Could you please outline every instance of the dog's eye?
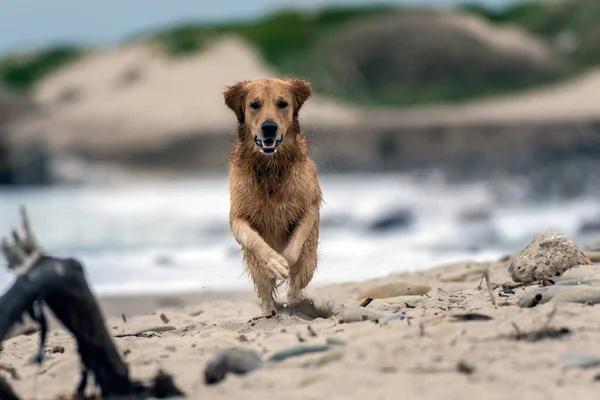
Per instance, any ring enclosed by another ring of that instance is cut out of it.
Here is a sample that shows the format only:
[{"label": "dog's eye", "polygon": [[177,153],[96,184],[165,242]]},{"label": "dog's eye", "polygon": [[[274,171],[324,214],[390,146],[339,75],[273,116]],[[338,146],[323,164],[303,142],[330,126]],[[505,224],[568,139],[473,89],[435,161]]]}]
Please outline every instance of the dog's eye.
[{"label": "dog's eye", "polygon": [[251,108],[256,110],[260,108],[260,104],[258,102],[254,102],[250,104],[250,106]]},{"label": "dog's eye", "polygon": [[288,103],[284,101],[280,101],[278,104],[278,107],[282,109],[287,107],[288,105]]}]

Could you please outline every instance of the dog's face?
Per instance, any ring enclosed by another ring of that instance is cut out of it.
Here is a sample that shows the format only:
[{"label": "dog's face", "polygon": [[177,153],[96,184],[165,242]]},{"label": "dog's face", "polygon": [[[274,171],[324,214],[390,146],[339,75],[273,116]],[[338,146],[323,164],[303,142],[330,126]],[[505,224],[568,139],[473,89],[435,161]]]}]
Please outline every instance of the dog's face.
[{"label": "dog's face", "polygon": [[225,103],[236,115],[238,121],[246,127],[245,131],[256,144],[256,149],[267,156],[276,153],[279,146],[290,131],[301,107],[310,96],[312,92],[310,84],[304,80],[293,78],[283,80],[275,79],[267,79],[239,82],[232,86],[227,87],[223,94]]}]

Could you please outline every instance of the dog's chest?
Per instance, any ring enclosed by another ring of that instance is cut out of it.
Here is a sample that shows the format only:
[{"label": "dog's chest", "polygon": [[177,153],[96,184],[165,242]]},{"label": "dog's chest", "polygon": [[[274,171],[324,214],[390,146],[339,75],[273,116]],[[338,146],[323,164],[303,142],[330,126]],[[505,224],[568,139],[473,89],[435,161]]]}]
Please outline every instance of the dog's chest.
[{"label": "dog's chest", "polygon": [[270,191],[266,188],[256,185],[250,192],[249,198],[243,201],[247,206],[246,212],[252,224],[257,231],[267,239],[270,238],[287,238],[302,217],[306,209],[301,205],[306,203],[302,198],[301,193],[292,190],[288,187],[280,187],[275,190]]}]

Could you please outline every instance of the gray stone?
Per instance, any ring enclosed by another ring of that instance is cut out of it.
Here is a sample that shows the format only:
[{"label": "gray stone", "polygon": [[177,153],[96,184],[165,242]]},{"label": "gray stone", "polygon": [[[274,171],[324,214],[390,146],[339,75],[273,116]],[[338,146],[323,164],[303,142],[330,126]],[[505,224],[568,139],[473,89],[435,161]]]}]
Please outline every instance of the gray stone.
[{"label": "gray stone", "polygon": [[381,299],[404,296],[409,296],[422,295],[427,293],[431,290],[431,286],[423,284],[400,282],[396,282],[372,288],[361,294],[355,299],[359,301],[368,298],[377,299]]},{"label": "gray stone", "polygon": [[600,357],[592,355],[584,354],[566,354],[561,358],[560,362],[565,369],[573,369],[577,368],[584,369],[600,366]]},{"label": "gray stone", "polygon": [[596,287],[591,287],[583,285],[579,286],[570,287],[570,290],[561,291],[554,296],[554,300],[557,302],[578,303],[584,304],[590,302],[593,304],[597,304],[600,303],[600,288]]},{"label": "gray stone", "polygon": [[386,322],[399,321],[406,319],[406,314],[403,312],[399,313],[397,313],[389,315],[386,319]]},{"label": "gray stone", "polygon": [[509,267],[509,272],[512,278],[516,282],[530,283],[541,280],[545,277],[555,279],[571,268],[581,265],[589,265],[591,262],[574,243],[570,238],[555,232],[546,232],[535,237],[531,243],[520,253],[514,257]]},{"label": "gray stone", "polygon": [[223,350],[210,360],[207,365],[205,371],[205,384],[215,384],[223,380],[228,373],[240,375],[244,375],[263,366],[262,358],[255,351],[248,349],[233,348]]},{"label": "gray stone", "polygon": [[583,265],[573,269],[566,271],[562,276],[557,279],[557,284],[563,281],[578,280],[585,280],[600,281],[600,265],[596,264],[590,265]]},{"label": "gray stone", "polygon": [[[584,304],[590,302],[595,304],[600,303],[600,288],[595,280],[588,282],[582,282],[578,285],[571,284],[563,285],[555,285],[534,290],[523,295],[519,300],[519,306],[524,308],[533,307],[546,303],[552,300],[556,302],[569,303],[580,303]],[[572,280],[568,283],[574,283]]]},{"label": "gray stone", "polygon": [[376,321],[383,318],[387,317],[387,314],[383,312],[363,307],[345,307],[341,309],[338,315],[341,323],[345,323],[360,322],[368,320],[371,321]]}]

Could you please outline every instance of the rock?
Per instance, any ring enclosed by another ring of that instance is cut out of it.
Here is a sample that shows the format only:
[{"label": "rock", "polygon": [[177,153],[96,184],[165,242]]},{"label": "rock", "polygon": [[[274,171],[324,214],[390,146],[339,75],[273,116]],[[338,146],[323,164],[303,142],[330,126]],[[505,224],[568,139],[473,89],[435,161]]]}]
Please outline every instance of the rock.
[{"label": "rock", "polygon": [[517,282],[531,283],[540,280],[545,277],[555,278],[560,276],[566,271],[574,267],[581,265],[588,265],[592,263],[573,242],[572,240],[565,236],[554,232],[546,232],[535,237],[531,243],[520,253],[514,257],[509,267],[509,272],[513,280]]},{"label": "rock", "polygon": [[576,368],[585,369],[600,366],[600,357],[591,355],[583,354],[565,354],[560,361],[564,369],[572,369]]},{"label": "rock", "polygon": [[563,280],[555,283],[556,286],[576,286],[583,285],[596,286],[600,285],[600,281],[593,279],[577,279],[573,280]]},{"label": "rock", "polygon": [[345,346],[346,344],[347,343],[342,340],[337,338],[329,337],[326,340],[326,344],[329,346]]},{"label": "rock", "polygon": [[572,303],[579,303],[583,304],[587,303],[600,304],[600,288],[596,287],[592,287],[585,285],[580,286],[572,286],[567,290],[561,291],[554,296],[554,300],[557,302]]},{"label": "rock", "polygon": [[386,323],[388,323],[394,321],[401,321],[405,319],[406,319],[406,314],[403,312],[399,313],[397,313],[390,315],[386,318]]},{"label": "rock", "polygon": [[583,265],[573,269],[566,271],[562,276],[557,279],[557,284],[563,281],[580,280],[600,280],[600,265]]},{"label": "rock", "polygon": [[546,287],[533,291],[526,293],[520,297],[518,303],[519,307],[524,308],[529,308],[537,306],[539,304],[543,304],[548,302],[553,298],[557,291],[562,290],[567,290],[565,286],[553,286],[549,287]]},{"label": "rock", "polygon": [[590,281],[576,285],[574,281],[566,281],[572,284],[567,284],[557,285],[541,288],[525,294],[519,300],[519,306],[523,308],[535,307],[537,305],[546,303],[552,300],[557,302],[570,303],[579,303],[584,304],[590,302],[595,304],[600,303],[600,281]]},{"label": "rock", "polygon": [[373,288],[359,295],[356,300],[360,301],[369,297],[375,299],[380,299],[403,296],[408,296],[421,295],[425,294],[431,290],[430,286],[426,285],[402,282],[397,282]]},{"label": "rock", "polygon": [[326,351],[330,349],[330,344],[309,344],[305,345],[299,345],[286,348],[271,355],[266,361],[273,362],[279,362],[291,357],[299,356],[301,355],[313,353]]},{"label": "rock", "polygon": [[383,312],[363,307],[344,307],[339,313],[340,323],[345,323],[360,322],[368,320],[373,321],[377,321],[386,317],[387,317],[387,314]]},{"label": "rock", "polygon": [[369,226],[370,231],[382,232],[407,228],[414,222],[414,215],[411,210],[404,208],[396,208],[388,211],[375,218]]},{"label": "rock", "polygon": [[208,362],[205,371],[205,384],[215,384],[223,380],[228,373],[243,375],[261,367],[263,362],[260,356],[254,350],[234,348],[221,351]]}]

